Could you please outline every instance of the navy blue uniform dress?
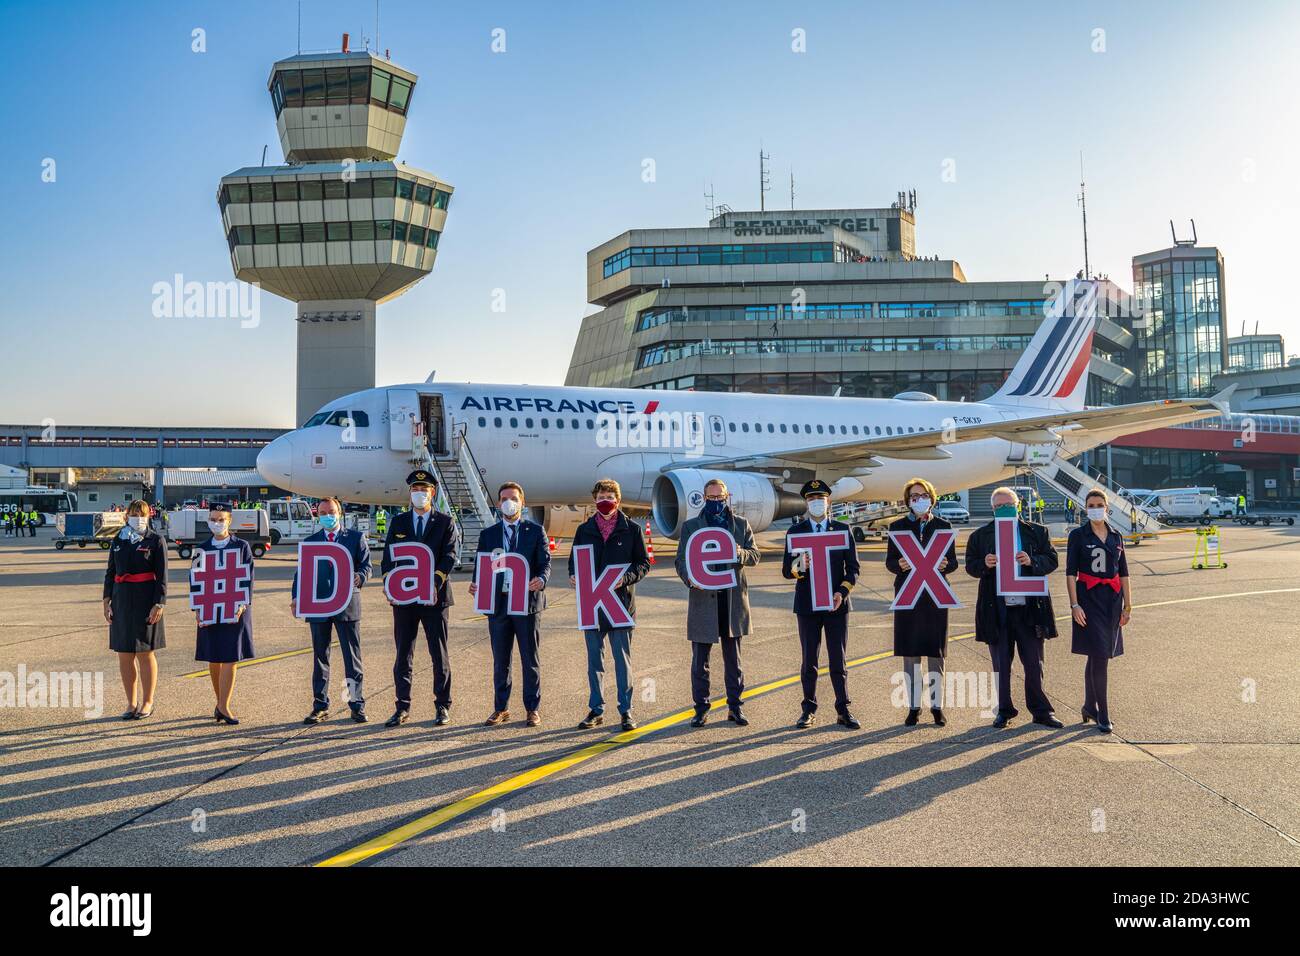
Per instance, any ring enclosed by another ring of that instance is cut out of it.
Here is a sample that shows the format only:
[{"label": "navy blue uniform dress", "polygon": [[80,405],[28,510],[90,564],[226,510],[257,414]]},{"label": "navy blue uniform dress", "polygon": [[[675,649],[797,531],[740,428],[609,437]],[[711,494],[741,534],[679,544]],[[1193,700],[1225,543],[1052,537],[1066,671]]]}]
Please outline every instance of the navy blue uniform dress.
[{"label": "navy blue uniform dress", "polygon": [[127,527],[112,540],[103,587],[103,597],[111,600],[110,650],[122,653],[142,653],[165,648],[165,626],[162,618],[150,625],[147,620],[154,606],[165,604],[167,576],[166,541],[151,531],[141,535]]},{"label": "navy blue uniform dress", "polygon": [[1121,578],[1129,576],[1123,540],[1119,532],[1108,527],[1105,541],[1097,537],[1090,523],[1071,531],[1068,539],[1066,576],[1079,576],[1076,585],[1076,598],[1085,614],[1087,624],[1083,627],[1072,621],[1072,652],[1076,654],[1111,658],[1123,655],[1123,638],[1120,620],[1123,604],[1122,589],[1116,590]]},{"label": "navy blue uniform dress", "polygon": [[[213,663],[235,663],[255,656],[252,640],[251,606],[246,609],[237,622],[198,626],[197,632],[195,660]],[[250,569],[250,602],[253,559],[251,548],[247,541],[231,535],[225,548],[242,552],[244,562]],[[223,550],[209,539],[194,546],[194,562],[202,560],[200,552]]]}]

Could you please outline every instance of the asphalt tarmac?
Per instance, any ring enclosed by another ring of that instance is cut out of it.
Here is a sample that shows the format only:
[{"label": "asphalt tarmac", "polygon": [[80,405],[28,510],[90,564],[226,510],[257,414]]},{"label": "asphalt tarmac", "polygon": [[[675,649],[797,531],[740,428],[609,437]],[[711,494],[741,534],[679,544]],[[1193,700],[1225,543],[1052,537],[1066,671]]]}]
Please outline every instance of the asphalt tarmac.
[{"label": "asphalt tarmac", "polygon": [[[258,562],[254,610],[257,659],[240,666],[234,704],[240,727],[218,726],[205,664],[193,661],[195,626],[183,600],[185,564],[172,557],[167,649],[162,650],[156,712],[146,722],[120,720],[125,700],[99,606],[105,555],[97,549],[54,551],[49,529],[34,539],[0,538],[0,699],[5,676],[82,674],[102,681],[102,698],[55,701],[66,706],[0,705],[0,865],[649,865],[866,864],[1295,865],[1300,863],[1300,528],[1224,530],[1225,569],[1191,569],[1193,534],[1171,534],[1129,550],[1135,613],[1111,672],[1112,738],[1079,723],[1084,658],[1070,654],[1063,575],[1050,581],[1064,635],[1047,646],[1047,688],[1066,727],[1056,731],[1028,723],[1019,668],[1013,693],[1023,715],[1007,730],[991,729],[989,655],[972,637],[975,582],[959,570],[952,578],[966,608],[952,613],[948,669],[961,683],[962,699],[948,699],[948,726],[903,727],[881,546],[862,545],[863,572],[850,621],[850,694],[862,731],[835,726],[829,679],[821,677],[821,723],[799,731],[799,649],[777,551],[749,575],[754,631],[743,643],[750,726],[738,729],[718,707],[705,727],[691,730],[685,590],[671,569],[672,542],[655,539],[658,564],[638,589],[633,658],[638,731],[575,729],[586,710],[585,654],[565,573],[556,573],[542,630],[543,725],[524,727],[517,662],[512,720],[500,728],[481,726],[491,709],[491,656],[485,621],[473,614],[465,574],[455,575],[452,618],[453,724],[434,728],[430,657],[418,647],[412,722],[392,730],[382,726],[392,709],[392,616],[378,586],[363,590],[363,652],[370,724],[349,720],[336,648],[330,721],[303,726],[311,702],[308,630],[290,614],[288,592],[296,549],[282,546]],[[714,699],[723,695],[720,655],[714,653]],[[607,667],[607,714],[615,716],[612,664]]]}]

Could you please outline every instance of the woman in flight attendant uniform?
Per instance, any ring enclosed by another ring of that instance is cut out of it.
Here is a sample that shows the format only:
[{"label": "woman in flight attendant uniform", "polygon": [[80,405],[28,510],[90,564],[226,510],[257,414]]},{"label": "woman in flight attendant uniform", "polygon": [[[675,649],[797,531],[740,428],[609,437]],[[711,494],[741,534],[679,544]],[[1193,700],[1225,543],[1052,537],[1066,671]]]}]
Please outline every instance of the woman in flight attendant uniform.
[{"label": "woman in flight attendant uniform", "polygon": [[1085,503],[1088,522],[1070,532],[1067,547],[1066,583],[1072,610],[1072,653],[1088,656],[1085,671],[1085,701],[1081,714],[1084,724],[1096,720],[1100,733],[1112,733],[1107,697],[1108,662],[1123,653],[1122,627],[1128,624],[1131,612],[1131,593],[1123,537],[1106,523],[1107,499],[1104,489],[1093,488],[1086,494]]},{"label": "woman in flight attendant uniform", "polygon": [[[240,721],[232,714],[231,705],[237,662],[253,657],[251,608],[246,604],[238,606],[235,622],[198,625],[195,660],[209,662],[209,671],[217,703],[213,716],[220,724],[237,725]],[[230,534],[231,515],[230,505],[215,502],[209,509],[208,525],[213,537],[195,546],[195,562],[202,560],[202,552],[233,549],[241,553],[243,562],[250,568],[250,603],[251,593],[253,557],[249,543]]]},{"label": "woman in flight attendant uniform", "polygon": [[125,528],[112,540],[103,587],[103,613],[108,624],[110,649],[118,654],[120,672],[129,707],[122,715],[123,720],[148,718],[152,714],[157,680],[156,651],[166,646],[163,614],[166,597],[166,542],[149,528],[149,506],[142,500],[135,500],[127,507]]}]

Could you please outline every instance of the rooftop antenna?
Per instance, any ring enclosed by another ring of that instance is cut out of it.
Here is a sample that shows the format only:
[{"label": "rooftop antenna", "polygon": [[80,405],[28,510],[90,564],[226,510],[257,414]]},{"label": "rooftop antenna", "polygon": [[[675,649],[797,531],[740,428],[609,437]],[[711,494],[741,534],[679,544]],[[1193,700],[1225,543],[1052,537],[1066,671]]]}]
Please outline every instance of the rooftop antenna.
[{"label": "rooftop antenna", "polygon": [[706,209],[709,213],[710,221],[715,215],[715,196],[713,183],[711,182],[708,188],[704,193],[704,197],[706,201]]},{"label": "rooftop antenna", "polygon": [[1192,240],[1179,240],[1172,219],[1170,222],[1171,234],[1175,247],[1194,247],[1197,243],[1197,238],[1194,220],[1190,220],[1192,231]]},{"label": "rooftop antenna", "polygon": [[265,168],[266,162],[266,158],[268,146],[270,144],[264,144],[263,151],[261,159],[261,166]]},{"label": "rooftop antenna", "polygon": [[1083,246],[1085,263],[1084,270],[1084,277],[1090,279],[1091,275],[1088,246],[1086,203],[1086,190],[1083,161],[1083,153],[1080,149],[1080,191],[1078,199],[1082,212]]},{"label": "rooftop antenna", "polygon": [[301,15],[302,5],[301,0],[298,0],[297,11],[297,51],[300,56],[301,54]]},{"label": "rooftop antenna", "polygon": [[375,5],[375,19],[376,23],[375,32],[375,48],[377,51],[380,47],[380,34],[379,30],[380,18],[380,14],[379,10],[380,6],[379,0],[376,0]]},{"label": "rooftop antenna", "polygon": [[765,211],[765,193],[770,190],[771,186],[770,179],[766,164],[771,157],[763,151],[762,146],[760,146],[760,211]]},{"label": "rooftop antenna", "polygon": [[793,212],[795,209],[795,185],[792,167],[791,166],[790,175],[790,208]]}]

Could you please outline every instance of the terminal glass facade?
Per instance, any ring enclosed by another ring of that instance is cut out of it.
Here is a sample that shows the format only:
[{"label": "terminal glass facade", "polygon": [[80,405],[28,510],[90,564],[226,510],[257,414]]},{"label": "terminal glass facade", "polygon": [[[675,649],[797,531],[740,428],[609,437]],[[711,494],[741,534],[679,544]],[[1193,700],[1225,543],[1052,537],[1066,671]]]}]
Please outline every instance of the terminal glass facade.
[{"label": "terminal glass facade", "polygon": [[1217,256],[1185,257],[1172,256],[1155,261],[1134,264],[1135,293],[1146,314],[1134,321],[1136,390],[1138,400],[1209,395],[1212,377],[1223,369],[1225,319],[1222,308],[1222,273]]}]

